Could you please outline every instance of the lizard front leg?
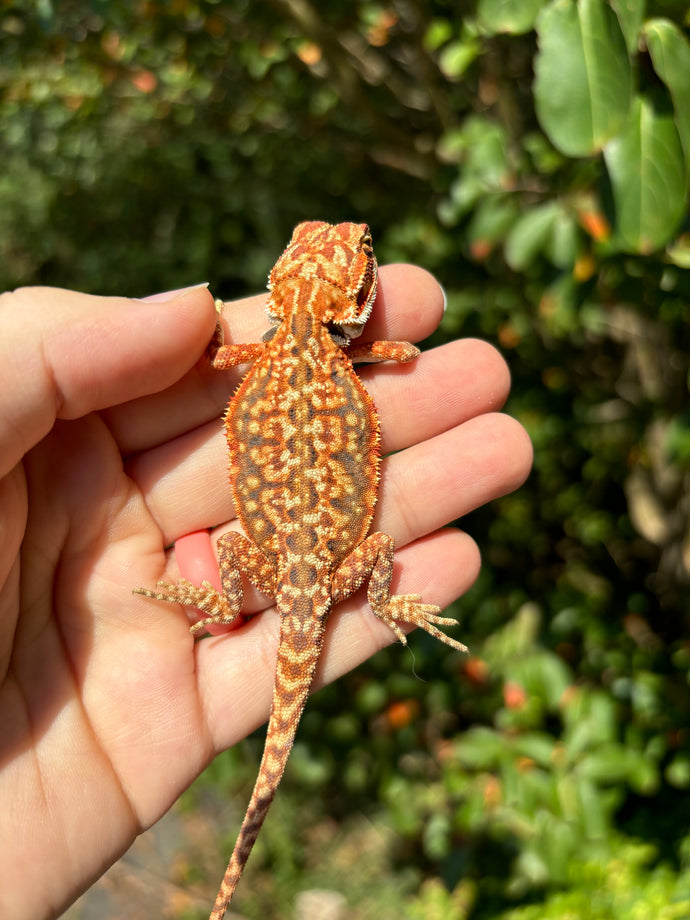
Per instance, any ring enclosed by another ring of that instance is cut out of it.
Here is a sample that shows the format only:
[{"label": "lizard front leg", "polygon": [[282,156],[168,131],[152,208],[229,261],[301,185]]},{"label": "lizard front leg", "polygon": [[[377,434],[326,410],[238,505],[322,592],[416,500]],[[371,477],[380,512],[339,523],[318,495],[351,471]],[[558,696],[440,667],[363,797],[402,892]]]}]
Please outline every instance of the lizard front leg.
[{"label": "lizard front leg", "polygon": [[224,336],[220,318],[224,304],[222,300],[216,300],[215,305],[218,318],[213,335],[206,349],[206,356],[213,367],[218,370],[226,370],[241,364],[255,361],[265,351],[265,343],[243,343],[228,345],[224,345]]},{"label": "lizard front leg", "polygon": [[231,532],[222,536],[218,542],[218,554],[222,593],[217,591],[207,580],[198,587],[182,577],[177,583],[157,582],[156,590],[141,588],[135,589],[134,593],[160,600],[194,607],[208,615],[189,627],[193,634],[212,625],[228,625],[234,622],[241,610],[244,596],[241,578],[241,572],[262,592],[271,596],[275,595],[277,578],[275,564],[254,544],[243,533]]},{"label": "lizard front leg", "polygon": [[466,646],[444,634],[437,626],[457,625],[457,621],[451,618],[440,616],[441,610],[437,605],[423,604],[420,595],[391,595],[390,586],[393,572],[394,540],[389,535],[378,532],[371,535],[348,555],[334,574],[331,584],[333,604],[338,603],[353,594],[368,579],[367,597],[373,612],[392,629],[402,644],[407,644],[406,636],[396,621],[400,620],[420,627],[439,640],[460,651],[467,652]]},{"label": "lizard front leg", "polygon": [[363,343],[353,342],[342,349],[352,362],[367,362],[394,361],[400,363],[408,362],[419,356],[420,352],[415,346],[408,342],[380,340]]}]

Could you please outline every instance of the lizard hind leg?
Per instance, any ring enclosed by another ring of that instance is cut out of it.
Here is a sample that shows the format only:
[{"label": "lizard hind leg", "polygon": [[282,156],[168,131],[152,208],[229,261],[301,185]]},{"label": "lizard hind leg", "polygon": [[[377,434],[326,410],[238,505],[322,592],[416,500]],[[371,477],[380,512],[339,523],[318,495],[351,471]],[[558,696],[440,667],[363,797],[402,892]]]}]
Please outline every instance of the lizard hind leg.
[{"label": "lizard hind leg", "polygon": [[[196,585],[184,578],[180,578],[175,584],[164,581],[157,582],[155,589],[141,588],[134,589],[133,593],[162,601],[196,608],[206,614],[212,622],[232,623],[239,614],[241,605],[237,609],[228,597],[218,592],[211,583],[205,580],[200,585]],[[205,623],[205,618],[190,628],[192,632]]]},{"label": "lizard hind leg", "polygon": [[448,636],[436,627],[457,625],[456,619],[441,616],[441,609],[435,605],[423,603],[420,595],[391,595],[390,588],[393,573],[394,541],[389,535],[378,532],[371,535],[346,558],[335,573],[332,583],[332,595],[334,604],[344,600],[356,591],[369,578],[367,597],[374,614],[389,626],[403,645],[407,645],[406,635],[396,621],[403,621],[421,628],[450,647],[463,652],[469,651],[464,644]]},{"label": "lizard hind leg", "polygon": [[192,633],[200,632],[209,625],[228,625],[234,622],[241,612],[244,596],[241,577],[242,572],[263,592],[270,595],[274,594],[276,576],[274,564],[244,534],[230,531],[218,540],[218,557],[222,588],[220,593],[207,581],[203,581],[199,587],[182,577],[175,584],[159,580],[155,589],[135,588],[134,593],[167,602],[193,607],[207,615],[189,627]]},{"label": "lizard hind leg", "polygon": [[223,595],[232,611],[229,620],[224,611],[214,612],[195,605],[208,615],[200,620],[191,627],[192,633],[201,632],[210,625],[226,625],[232,622],[240,612],[244,595],[241,578],[242,573],[262,592],[270,596],[275,596],[277,574],[274,562],[268,558],[262,550],[242,533],[232,531],[223,535],[218,542],[218,556]]}]

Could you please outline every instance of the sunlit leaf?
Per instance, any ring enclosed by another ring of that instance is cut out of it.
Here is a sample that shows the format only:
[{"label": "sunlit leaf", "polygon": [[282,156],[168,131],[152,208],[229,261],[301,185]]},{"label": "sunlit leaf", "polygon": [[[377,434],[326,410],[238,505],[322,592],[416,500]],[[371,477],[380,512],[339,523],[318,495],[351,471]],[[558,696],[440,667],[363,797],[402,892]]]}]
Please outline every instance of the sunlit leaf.
[{"label": "sunlit leaf", "polygon": [[533,27],[536,16],[546,0],[480,0],[477,11],[478,20],[483,30],[489,33],[505,33],[517,35],[528,31]]},{"label": "sunlit leaf", "polygon": [[668,766],[665,772],[665,776],[667,780],[671,785],[681,789],[687,790],[690,786],[690,759],[687,755],[679,754],[674,759]]},{"label": "sunlit leaf", "polygon": [[685,269],[690,269],[690,234],[685,233],[679,236],[667,250],[667,256],[669,260],[679,267]]},{"label": "sunlit leaf", "polygon": [[451,22],[445,18],[431,20],[424,36],[424,47],[429,51],[433,51],[442,45],[451,38],[453,31]]},{"label": "sunlit leaf", "polygon": [[460,78],[480,52],[479,44],[472,39],[464,41],[454,41],[446,45],[440,53],[439,62],[440,69],[448,79],[455,80]]},{"label": "sunlit leaf", "polygon": [[619,131],[625,121],[630,104],[632,85],[632,74],[624,37],[615,13],[603,0],[583,0],[577,4],[571,0],[555,0],[539,14],[536,25],[539,38],[539,51],[535,60],[535,99],[538,118],[544,130],[554,145],[566,155],[581,156],[596,152]]},{"label": "sunlit leaf", "polygon": [[668,88],[674,105],[675,118],[685,153],[687,168],[690,172],[690,107],[688,94],[690,89],[690,44],[677,27],[668,20],[655,19],[645,23],[645,36],[647,45],[656,73]]},{"label": "sunlit leaf", "polygon": [[685,211],[686,178],[684,157],[679,135],[672,115],[656,111],[650,99],[637,97],[626,129],[605,147],[604,156],[611,181],[616,212],[616,231],[622,248],[642,253],[648,253],[662,246],[672,238]]}]

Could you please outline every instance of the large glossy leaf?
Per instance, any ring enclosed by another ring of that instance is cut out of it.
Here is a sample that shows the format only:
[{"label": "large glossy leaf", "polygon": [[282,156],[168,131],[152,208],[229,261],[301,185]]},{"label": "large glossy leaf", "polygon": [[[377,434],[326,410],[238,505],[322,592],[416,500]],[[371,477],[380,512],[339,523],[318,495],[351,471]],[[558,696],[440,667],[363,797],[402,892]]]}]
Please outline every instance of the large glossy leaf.
[{"label": "large glossy leaf", "polygon": [[632,74],[624,37],[618,19],[610,6],[601,0],[555,0],[539,14],[536,25],[539,38],[539,49],[535,62],[535,99],[538,118],[544,130],[554,145],[565,154],[572,156],[588,155],[601,150],[607,141],[618,133],[625,121],[629,108],[632,89]]},{"label": "large glossy leaf", "polygon": [[611,5],[616,12],[623,32],[628,50],[631,55],[635,54],[637,50],[638,36],[644,17],[644,13],[646,4],[645,0],[612,0]]},{"label": "large glossy leaf", "polygon": [[612,185],[616,214],[616,231],[619,242],[624,249],[642,253],[648,253],[665,245],[672,237],[684,213],[686,177],[684,157],[679,135],[672,115],[656,111],[650,98],[637,97],[626,129],[606,146],[604,155]]},{"label": "large glossy leaf", "polygon": [[647,45],[656,73],[668,88],[674,105],[675,117],[685,153],[687,169],[690,170],[690,44],[677,27],[668,20],[654,19],[646,23],[644,31]]},{"label": "large glossy leaf", "polygon": [[539,11],[544,5],[544,0],[479,0],[477,15],[478,20],[484,32],[493,33],[520,34],[528,31],[533,27],[535,19]]}]

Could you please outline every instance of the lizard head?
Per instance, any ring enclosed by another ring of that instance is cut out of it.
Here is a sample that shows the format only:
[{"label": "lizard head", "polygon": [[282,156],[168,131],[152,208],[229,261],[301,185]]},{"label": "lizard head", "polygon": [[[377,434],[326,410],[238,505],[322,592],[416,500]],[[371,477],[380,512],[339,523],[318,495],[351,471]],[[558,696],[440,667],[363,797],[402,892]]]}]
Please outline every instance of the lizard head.
[{"label": "lizard head", "polygon": [[[270,273],[268,286],[273,295],[285,283],[292,284],[295,280],[310,282],[317,285],[322,295],[310,299],[308,308],[313,311],[317,319],[327,325],[338,344],[345,344],[360,335],[373,307],[377,285],[377,265],[369,229],[366,224],[344,223],[335,225],[314,221],[300,223],[295,229],[289,244]],[[271,296],[267,306],[270,319],[274,324],[284,318],[280,297]]]}]

